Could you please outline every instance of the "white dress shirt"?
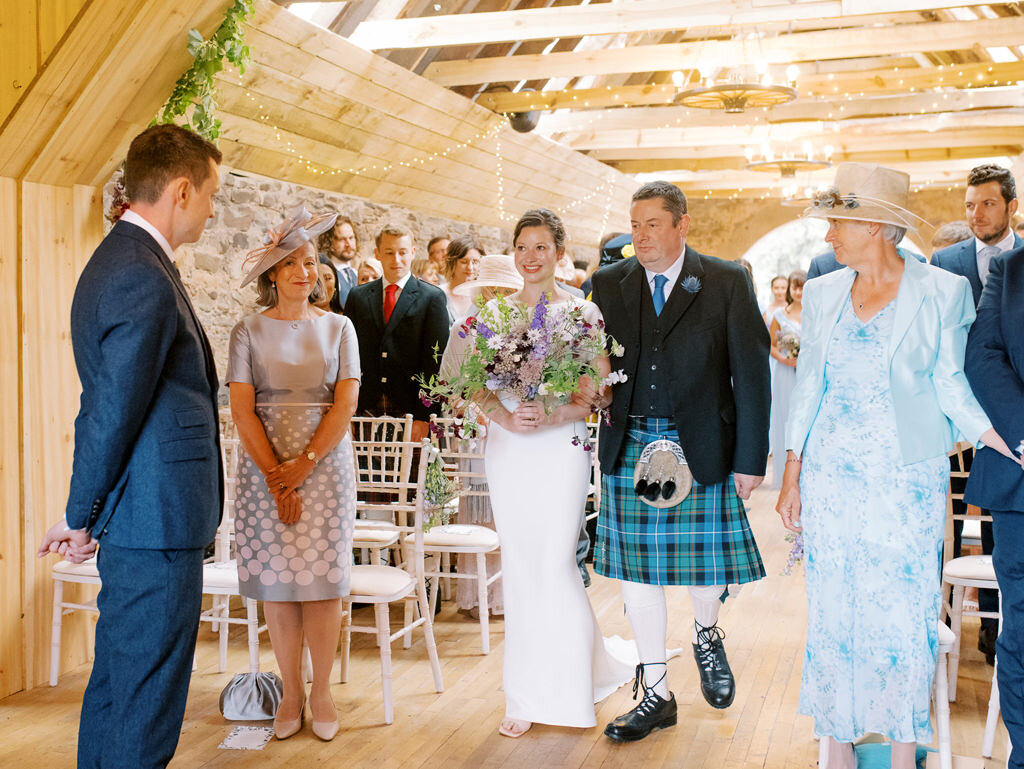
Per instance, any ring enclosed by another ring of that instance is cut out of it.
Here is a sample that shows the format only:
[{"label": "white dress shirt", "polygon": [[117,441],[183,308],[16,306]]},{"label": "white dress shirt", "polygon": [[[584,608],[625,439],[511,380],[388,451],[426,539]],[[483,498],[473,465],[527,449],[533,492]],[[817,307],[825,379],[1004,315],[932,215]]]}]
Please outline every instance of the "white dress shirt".
[{"label": "white dress shirt", "polygon": [[121,220],[138,226],[143,229],[154,238],[161,247],[173,265],[173,251],[168,241],[160,231],[146,219],[132,209],[128,209],[121,216]]},{"label": "white dress shirt", "polygon": [[663,273],[657,273],[645,268],[646,278],[653,298],[655,288],[654,283],[654,279],[658,274],[662,274],[667,278],[667,282],[664,287],[664,296],[667,303],[669,297],[674,286],[678,281],[684,262],[684,251]]},{"label": "white dress shirt", "polygon": [[983,287],[985,286],[992,257],[1010,250],[1014,247],[1015,242],[1013,229],[1011,227],[1006,236],[997,243],[991,245],[999,251],[997,252],[988,251],[985,256],[982,256],[982,250],[990,246],[976,238],[975,239],[977,267],[980,280]]}]

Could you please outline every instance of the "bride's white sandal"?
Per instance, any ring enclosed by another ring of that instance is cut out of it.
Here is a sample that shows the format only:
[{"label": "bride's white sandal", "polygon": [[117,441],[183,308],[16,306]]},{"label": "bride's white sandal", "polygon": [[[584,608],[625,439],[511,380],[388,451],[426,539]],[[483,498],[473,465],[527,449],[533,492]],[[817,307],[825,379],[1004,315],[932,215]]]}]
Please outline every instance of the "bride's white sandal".
[{"label": "bride's white sandal", "polygon": [[520,737],[528,731],[532,726],[532,722],[505,717],[502,721],[498,730],[500,734],[512,738],[516,738]]}]

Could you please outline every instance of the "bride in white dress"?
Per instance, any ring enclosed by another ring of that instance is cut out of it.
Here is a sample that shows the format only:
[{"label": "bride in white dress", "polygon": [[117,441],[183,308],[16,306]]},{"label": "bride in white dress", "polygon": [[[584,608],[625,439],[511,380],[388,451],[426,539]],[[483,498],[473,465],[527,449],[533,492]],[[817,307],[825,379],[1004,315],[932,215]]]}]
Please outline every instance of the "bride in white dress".
[{"label": "bride in white dress", "polygon": [[[535,723],[588,728],[596,725],[594,704],[633,676],[633,667],[608,655],[576,564],[575,549],[587,495],[592,455],[573,442],[574,435],[585,440],[588,406],[574,400],[547,413],[540,402],[521,403],[506,396],[483,403],[490,419],[485,456],[486,472],[502,556],[505,621],[503,685],[506,699],[506,715],[498,731],[507,736],[519,737]],[[589,323],[601,317],[596,305],[568,294],[554,284],[555,268],[564,251],[565,229],[556,215],[542,208],[525,213],[514,230],[515,264],[525,283],[522,289],[508,298],[529,313],[546,293],[550,312],[564,312],[567,307],[582,306]],[[608,360],[602,357],[593,362],[605,377],[609,370]]]}]

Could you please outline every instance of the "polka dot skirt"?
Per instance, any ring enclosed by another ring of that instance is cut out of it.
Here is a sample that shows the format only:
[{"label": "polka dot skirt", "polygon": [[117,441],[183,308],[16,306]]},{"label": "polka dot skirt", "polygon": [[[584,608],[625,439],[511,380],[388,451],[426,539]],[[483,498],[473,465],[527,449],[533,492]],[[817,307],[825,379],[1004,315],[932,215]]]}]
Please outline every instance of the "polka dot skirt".
[{"label": "polka dot skirt", "polygon": [[[296,523],[286,526],[277,517],[276,505],[262,474],[246,452],[240,452],[235,510],[236,547],[240,593],[247,598],[275,601],[309,601],[345,597],[349,591],[355,511],[355,471],[350,437],[346,435],[334,451],[320,461],[298,492],[302,499],[302,515]],[[287,406],[258,406],[257,411],[278,457],[291,458],[299,455],[308,444],[326,408]]]}]

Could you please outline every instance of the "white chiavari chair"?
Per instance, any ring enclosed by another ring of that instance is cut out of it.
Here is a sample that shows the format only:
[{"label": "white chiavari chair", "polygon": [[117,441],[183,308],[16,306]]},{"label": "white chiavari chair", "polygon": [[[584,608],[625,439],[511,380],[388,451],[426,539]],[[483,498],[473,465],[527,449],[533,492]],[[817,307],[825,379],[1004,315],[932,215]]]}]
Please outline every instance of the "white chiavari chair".
[{"label": "white chiavari chair", "polygon": [[[398,484],[405,493],[406,501],[393,507],[405,523],[396,525],[401,535],[409,534],[403,568],[374,564],[354,565],[352,569],[350,594],[344,601],[345,611],[342,624],[341,681],[346,682],[348,675],[351,632],[375,633],[380,651],[382,687],[386,724],[394,721],[391,645],[398,637],[409,637],[418,626],[423,628],[425,644],[436,691],[443,692],[443,681],[433,633],[433,616],[428,607],[425,582],[423,527],[426,468],[437,450],[425,440],[420,444],[406,442],[400,447],[420,450],[416,480],[412,482],[407,478]],[[414,602],[419,616],[391,633],[389,604],[399,601]],[[375,623],[372,627],[352,625],[351,607],[353,603],[374,605]],[[369,452],[372,448],[364,443],[356,448],[357,452]]]}]

